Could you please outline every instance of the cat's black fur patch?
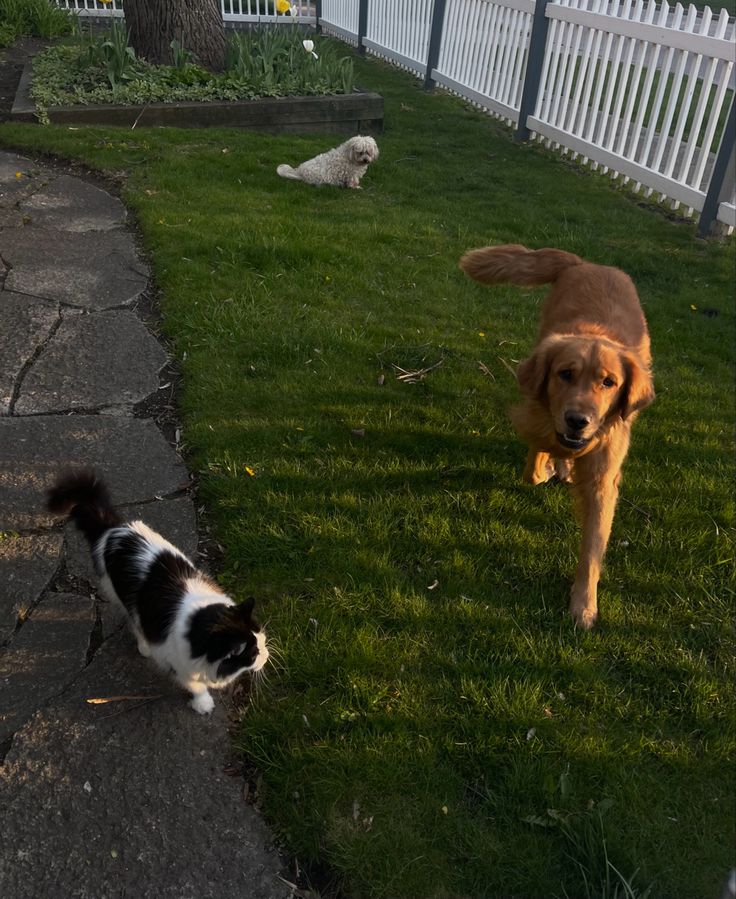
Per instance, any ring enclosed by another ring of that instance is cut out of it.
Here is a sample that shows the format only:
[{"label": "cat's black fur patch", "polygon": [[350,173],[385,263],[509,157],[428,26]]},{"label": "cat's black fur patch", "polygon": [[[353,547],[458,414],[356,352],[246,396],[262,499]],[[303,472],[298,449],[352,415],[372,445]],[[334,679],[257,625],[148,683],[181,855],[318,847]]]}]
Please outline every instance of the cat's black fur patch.
[{"label": "cat's black fur patch", "polygon": [[152,643],[162,643],[168,634],[186,590],[186,579],[196,575],[196,571],[186,558],[167,550],[163,550],[156,556],[137,594],[137,609],[141,628],[147,640]]},{"label": "cat's black fur patch", "polygon": [[[206,655],[207,662],[214,663],[219,659],[223,660],[218,667],[218,676],[224,676],[251,665],[255,661],[258,651],[255,634],[261,629],[251,616],[252,601],[248,600],[240,608],[224,604],[213,604],[196,611],[191,619],[188,635],[193,659]],[[242,643],[244,649],[236,656],[228,655]]]},{"label": "cat's black fur patch", "polygon": [[255,636],[249,635],[245,648],[239,655],[226,657],[218,666],[217,671],[218,678],[225,679],[231,675],[239,671],[250,668],[256,660],[258,653],[258,649]]},{"label": "cat's black fur patch", "polygon": [[142,536],[127,529],[111,533],[102,553],[104,564],[103,570],[98,570],[98,575],[102,575],[106,572],[118,597],[130,615],[136,611],[137,595],[145,573],[135,561],[146,550],[147,542]]}]

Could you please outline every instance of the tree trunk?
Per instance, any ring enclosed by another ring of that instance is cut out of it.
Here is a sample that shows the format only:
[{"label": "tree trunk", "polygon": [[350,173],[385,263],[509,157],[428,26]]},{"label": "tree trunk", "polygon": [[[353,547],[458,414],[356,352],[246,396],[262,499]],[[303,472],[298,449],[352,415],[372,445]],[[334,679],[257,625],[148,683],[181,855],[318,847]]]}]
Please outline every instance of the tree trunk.
[{"label": "tree trunk", "polygon": [[195,55],[199,64],[213,71],[220,71],[225,67],[226,45],[225,32],[219,0],[125,0],[124,8],[126,25],[130,31],[130,42],[138,56],[154,64],[172,64],[171,42],[175,40],[186,50]]}]

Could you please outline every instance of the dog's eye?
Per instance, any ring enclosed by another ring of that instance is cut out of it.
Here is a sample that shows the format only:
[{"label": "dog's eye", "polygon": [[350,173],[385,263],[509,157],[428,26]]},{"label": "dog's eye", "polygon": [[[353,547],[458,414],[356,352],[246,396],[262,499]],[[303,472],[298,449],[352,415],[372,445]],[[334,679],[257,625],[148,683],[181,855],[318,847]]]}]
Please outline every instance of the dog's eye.
[{"label": "dog's eye", "polygon": [[603,386],[607,388],[609,388],[614,387],[616,383],[613,379],[609,377],[605,377],[602,382]]},{"label": "dog's eye", "polygon": [[571,381],[573,377],[573,373],[571,369],[565,369],[558,372],[559,377],[564,381]]}]

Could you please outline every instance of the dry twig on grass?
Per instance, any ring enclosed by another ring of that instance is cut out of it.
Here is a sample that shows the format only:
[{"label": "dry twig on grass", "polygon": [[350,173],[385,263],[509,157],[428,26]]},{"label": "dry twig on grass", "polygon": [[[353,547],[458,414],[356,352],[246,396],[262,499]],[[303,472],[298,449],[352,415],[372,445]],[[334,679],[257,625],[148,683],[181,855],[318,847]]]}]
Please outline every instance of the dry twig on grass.
[{"label": "dry twig on grass", "polygon": [[441,359],[437,362],[420,370],[406,370],[395,364],[391,365],[397,373],[397,379],[405,383],[416,383],[423,379],[432,371],[442,366],[444,360]]},{"label": "dry twig on grass", "polygon": [[515,381],[517,377],[515,369],[505,359],[499,355],[498,358],[505,367],[511,374]]}]

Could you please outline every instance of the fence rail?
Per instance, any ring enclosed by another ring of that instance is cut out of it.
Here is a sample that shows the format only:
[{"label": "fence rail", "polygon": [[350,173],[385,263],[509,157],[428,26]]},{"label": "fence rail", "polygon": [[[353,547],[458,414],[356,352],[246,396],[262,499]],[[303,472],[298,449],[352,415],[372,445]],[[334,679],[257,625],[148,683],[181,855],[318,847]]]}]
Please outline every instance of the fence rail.
[{"label": "fence rail", "polygon": [[[276,15],[275,0],[221,0],[224,21],[234,23],[294,21],[319,28],[410,71],[430,85],[437,84],[467,99],[516,127],[519,140],[530,136],[639,190],[684,207],[685,215],[700,213],[699,233],[707,234],[716,219],[730,230],[736,227],[735,94],[734,50],[735,22],[727,13],[648,0],[352,0],[292,0],[295,16]],[[59,5],[87,16],[122,15],[122,0],[57,0]]]}]

